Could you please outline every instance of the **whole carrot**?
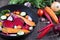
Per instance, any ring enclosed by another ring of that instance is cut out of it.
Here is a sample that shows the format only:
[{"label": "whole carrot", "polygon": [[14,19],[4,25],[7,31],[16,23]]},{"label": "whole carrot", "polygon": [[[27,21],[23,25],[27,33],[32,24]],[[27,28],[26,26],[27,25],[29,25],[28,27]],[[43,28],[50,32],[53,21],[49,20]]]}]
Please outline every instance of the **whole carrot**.
[{"label": "whole carrot", "polygon": [[58,19],[56,15],[50,7],[46,6],[45,9],[46,11],[56,23],[59,23]]},{"label": "whole carrot", "polygon": [[47,26],[48,28],[41,32],[37,37],[39,39],[40,39],[46,35],[54,25],[55,24],[50,24]]}]

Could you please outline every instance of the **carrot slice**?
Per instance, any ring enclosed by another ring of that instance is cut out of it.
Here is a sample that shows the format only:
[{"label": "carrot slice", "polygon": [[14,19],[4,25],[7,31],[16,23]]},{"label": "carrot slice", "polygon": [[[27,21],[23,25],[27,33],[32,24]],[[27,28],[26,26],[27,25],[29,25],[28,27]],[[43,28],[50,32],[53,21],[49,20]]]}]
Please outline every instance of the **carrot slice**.
[{"label": "carrot slice", "polygon": [[25,23],[31,26],[36,26],[35,23],[35,22],[29,20],[19,15],[16,15],[25,21]]},{"label": "carrot slice", "polygon": [[4,33],[16,33],[20,31],[22,31],[26,34],[30,32],[29,30],[24,29],[20,29],[8,28],[3,28],[2,31]]}]

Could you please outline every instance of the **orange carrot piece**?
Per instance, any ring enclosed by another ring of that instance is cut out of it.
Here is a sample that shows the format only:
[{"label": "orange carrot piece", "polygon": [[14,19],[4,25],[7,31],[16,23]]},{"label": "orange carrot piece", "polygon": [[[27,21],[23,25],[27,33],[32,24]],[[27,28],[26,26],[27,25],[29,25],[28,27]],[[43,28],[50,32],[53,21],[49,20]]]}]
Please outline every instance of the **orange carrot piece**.
[{"label": "orange carrot piece", "polygon": [[31,26],[36,26],[35,23],[35,22],[29,20],[19,15],[16,15],[21,18],[25,21],[25,23]]},{"label": "orange carrot piece", "polygon": [[20,31],[22,31],[26,34],[30,32],[29,30],[24,29],[20,29],[8,28],[3,28],[2,31],[4,33],[16,33]]}]

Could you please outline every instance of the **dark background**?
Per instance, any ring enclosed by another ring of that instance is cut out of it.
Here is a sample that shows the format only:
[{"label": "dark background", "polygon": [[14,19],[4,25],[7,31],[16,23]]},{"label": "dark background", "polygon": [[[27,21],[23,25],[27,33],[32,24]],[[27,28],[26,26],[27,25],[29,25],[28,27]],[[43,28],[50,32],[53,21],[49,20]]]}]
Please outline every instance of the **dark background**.
[{"label": "dark background", "polygon": [[[46,25],[48,25],[42,22],[41,23],[39,18],[37,25],[34,29],[34,30],[31,34],[27,35],[29,36],[24,39],[21,40],[37,40],[39,39],[36,39],[37,33],[38,35],[37,30],[38,30],[42,27]],[[55,36],[51,36],[53,35],[52,31],[51,33],[49,33],[42,39],[39,40],[43,40],[60,40],[60,37]],[[0,7],[4,6],[8,4],[9,0],[0,0]],[[0,40],[4,40],[6,39],[0,38]],[[60,1],[60,0],[56,0],[59,1]],[[22,39],[18,39],[20,40]]]}]

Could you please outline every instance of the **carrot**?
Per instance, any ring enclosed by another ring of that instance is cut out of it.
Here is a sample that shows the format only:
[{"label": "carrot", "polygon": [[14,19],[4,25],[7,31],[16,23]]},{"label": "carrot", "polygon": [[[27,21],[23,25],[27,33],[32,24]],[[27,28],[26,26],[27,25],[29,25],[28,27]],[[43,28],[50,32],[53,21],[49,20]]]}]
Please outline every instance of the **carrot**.
[{"label": "carrot", "polygon": [[45,9],[46,11],[56,23],[60,23],[58,21],[58,19],[56,15],[50,7],[46,6]]},{"label": "carrot", "polygon": [[25,23],[31,26],[35,26],[35,22],[29,20],[19,15],[16,15],[21,18],[25,21]]},{"label": "carrot", "polygon": [[20,31],[22,31],[27,34],[28,33],[31,31],[24,29],[19,29],[7,28],[3,28],[2,31],[4,33],[16,33]]},{"label": "carrot", "polygon": [[28,19],[28,15],[26,15],[25,18]]},{"label": "carrot", "polygon": [[7,16],[10,16],[10,14],[8,13],[4,14]]}]

